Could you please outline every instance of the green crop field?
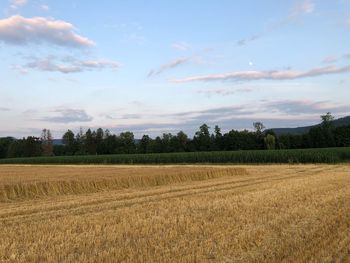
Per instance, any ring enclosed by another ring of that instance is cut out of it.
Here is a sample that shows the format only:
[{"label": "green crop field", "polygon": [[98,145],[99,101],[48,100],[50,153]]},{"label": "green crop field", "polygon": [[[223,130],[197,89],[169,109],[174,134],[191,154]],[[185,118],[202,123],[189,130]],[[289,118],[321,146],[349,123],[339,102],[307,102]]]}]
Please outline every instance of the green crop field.
[{"label": "green crop field", "polygon": [[0,164],[181,164],[210,163],[248,163],[252,164],[267,163],[338,163],[350,161],[350,147],[342,148],[305,149],[285,150],[265,150],[243,151],[207,152],[191,152],[171,153],[149,154],[129,154],[107,155],[64,156],[52,157],[13,158],[9,159],[0,159]]}]

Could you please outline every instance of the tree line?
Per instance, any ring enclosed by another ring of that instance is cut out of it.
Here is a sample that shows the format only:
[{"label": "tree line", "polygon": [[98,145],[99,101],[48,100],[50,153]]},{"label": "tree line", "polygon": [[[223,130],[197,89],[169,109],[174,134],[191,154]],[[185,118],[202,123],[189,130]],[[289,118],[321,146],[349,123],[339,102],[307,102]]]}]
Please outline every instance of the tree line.
[{"label": "tree line", "polygon": [[240,131],[234,129],[226,133],[222,133],[220,127],[215,126],[211,134],[209,126],[205,124],[201,125],[195,135],[191,138],[181,130],[176,134],[166,133],[153,139],[147,135],[143,135],[140,140],[135,140],[133,133],[129,131],[120,133],[119,135],[113,134],[108,130],[104,130],[101,128],[94,130],[89,129],[84,132],[82,129],[76,134],[69,129],[62,137],[62,145],[54,145],[52,136],[50,130],[44,129],[40,137],[36,137],[30,136],[19,140],[9,137],[0,139],[0,158],[44,156],[85,155],[108,154],[156,153],[181,152],[214,151],[251,150],[267,149],[271,150],[276,149],[292,149],[334,147],[341,147],[350,146],[350,126],[334,127],[333,123],[334,117],[329,113],[321,116],[322,123],[312,128],[307,132],[301,135],[286,134],[277,136],[273,130],[267,130],[261,122],[253,123],[254,131],[250,131],[246,130]]}]

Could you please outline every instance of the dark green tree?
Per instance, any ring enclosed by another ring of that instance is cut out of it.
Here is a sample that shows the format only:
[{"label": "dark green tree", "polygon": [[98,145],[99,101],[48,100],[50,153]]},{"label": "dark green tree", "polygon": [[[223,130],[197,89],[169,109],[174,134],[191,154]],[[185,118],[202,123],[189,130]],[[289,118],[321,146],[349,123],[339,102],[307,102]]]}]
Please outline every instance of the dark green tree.
[{"label": "dark green tree", "polygon": [[136,151],[136,149],[134,135],[132,132],[126,131],[128,132],[124,132],[120,133],[119,138],[118,149],[116,150],[120,153],[135,153]]},{"label": "dark green tree", "polygon": [[181,131],[179,132],[178,132],[176,136],[178,145],[177,146],[177,151],[182,152],[184,152],[188,150],[188,146],[189,140],[188,136],[182,131]]},{"label": "dark green tree", "polygon": [[139,143],[139,152],[142,153],[147,153],[151,152],[151,146],[150,148],[151,142],[151,138],[147,135],[143,135],[142,138]]},{"label": "dark green tree", "polygon": [[217,124],[214,128],[214,149],[217,150],[223,150],[224,146],[223,148],[223,134],[222,136],[221,130]]},{"label": "dark green tree", "polygon": [[90,155],[95,155],[97,152],[96,135],[96,131],[92,132],[91,129],[88,129],[85,134],[83,143],[84,145],[85,152]]},{"label": "dark green tree", "polygon": [[202,124],[199,129],[195,134],[194,138],[193,138],[195,146],[198,151],[209,151],[211,147],[211,139],[210,135],[209,130],[210,127],[206,124]]},{"label": "dark green tree", "polygon": [[8,150],[11,144],[15,142],[15,139],[12,137],[3,137],[5,138],[0,138],[0,158],[6,158],[8,154]]},{"label": "dark green tree", "polygon": [[77,150],[77,142],[76,142],[74,133],[70,130],[66,131],[62,137],[62,143],[64,144],[65,148],[64,152],[65,152],[66,155],[74,155]]},{"label": "dark green tree", "polygon": [[103,141],[105,137],[104,132],[102,128],[98,128],[96,131],[95,141],[96,143],[96,150],[97,154],[103,154],[105,150],[104,151],[104,146],[105,146],[103,142]]}]

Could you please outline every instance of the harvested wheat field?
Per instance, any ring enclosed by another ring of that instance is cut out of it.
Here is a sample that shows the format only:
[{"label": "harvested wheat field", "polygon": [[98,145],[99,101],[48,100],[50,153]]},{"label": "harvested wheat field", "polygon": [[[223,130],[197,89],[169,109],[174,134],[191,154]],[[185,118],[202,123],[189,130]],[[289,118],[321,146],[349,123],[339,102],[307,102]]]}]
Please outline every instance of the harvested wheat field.
[{"label": "harvested wheat field", "polygon": [[350,262],[350,165],[273,165],[251,166],[10,166],[2,165],[0,169],[0,262],[7,262]]}]

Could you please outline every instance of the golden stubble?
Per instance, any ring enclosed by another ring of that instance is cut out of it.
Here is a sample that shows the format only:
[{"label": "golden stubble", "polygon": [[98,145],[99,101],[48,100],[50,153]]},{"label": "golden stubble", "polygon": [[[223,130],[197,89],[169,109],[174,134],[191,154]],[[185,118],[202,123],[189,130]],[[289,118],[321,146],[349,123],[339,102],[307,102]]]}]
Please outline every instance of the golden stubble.
[{"label": "golden stubble", "polygon": [[[264,165],[260,166],[73,166],[0,166],[0,190],[20,185],[22,190],[17,190],[12,196],[3,194],[3,198],[0,202],[0,262],[338,262],[348,262],[350,258],[350,165]],[[51,185],[44,192],[41,188],[44,183]],[[30,189],[35,184],[38,190]]]}]

